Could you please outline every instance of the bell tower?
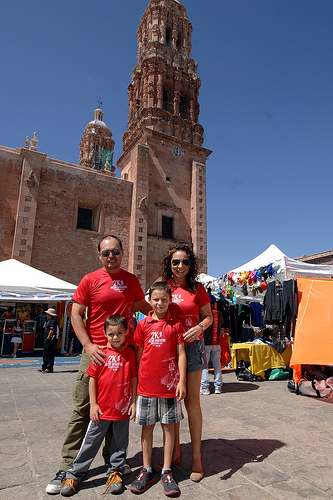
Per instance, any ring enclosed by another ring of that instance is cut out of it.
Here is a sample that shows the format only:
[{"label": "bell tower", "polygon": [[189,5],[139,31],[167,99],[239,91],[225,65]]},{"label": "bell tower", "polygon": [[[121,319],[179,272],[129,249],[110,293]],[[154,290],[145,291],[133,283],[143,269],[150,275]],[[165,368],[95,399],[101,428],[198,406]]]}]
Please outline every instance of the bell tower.
[{"label": "bell tower", "polygon": [[206,201],[206,160],[211,151],[203,147],[203,127],[198,123],[199,111],[198,95],[201,83],[197,73],[197,65],[191,57],[191,42],[192,26],[189,21],[185,7],[178,0],[151,0],[141,19],[137,33],[138,46],[137,63],[133,71],[128,89],[129,107],[127,130],[123,135],[123,153],[117,163],[121,171],[121,178],[133,181],[133,194],[131,218],[129,260],[133,267],[129,270],[137,275],[143,287],[147,288],[159,275],[159,267],[164,253],[173,242],[182,242],[192,245],[202,273],[207,271]]}]

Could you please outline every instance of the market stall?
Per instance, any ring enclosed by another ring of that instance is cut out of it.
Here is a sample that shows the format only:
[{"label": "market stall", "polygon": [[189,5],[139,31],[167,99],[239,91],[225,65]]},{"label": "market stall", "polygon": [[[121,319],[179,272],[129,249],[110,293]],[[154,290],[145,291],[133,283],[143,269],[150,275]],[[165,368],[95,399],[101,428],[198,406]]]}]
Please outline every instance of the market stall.
[{"label": "market stall", "polygon": [[[232,351],[233,367],[235,368],[239,359],[249,361],[253,372],[261,376],[266,369],[289,365],[291,350],[288,346],[289,340],[293,338],[297,315],[298,298],[297,293],[297,282],[304,277],[310,277],[315,280],[333,283],[330,279],[333,275],[333,267],[329,265],[314,265],[291,259],[275,246],[271,245],[268,249],[253,259],[218,278],[209,279],[209,277],[202,279],[205,285],[220,301],[216,303],[223,311],[224,316],[228,316],[228,326],[233,344]],[[260,344],[261,339],[257,331],[263,329],[269,324],[268,337],[263,342],[264,347],[255,347],[254,339]]]},{"label": "market stall", "polygon": [[57,311],[58,321],[60,328],[66,324],[66,303],[70,300],[76,289],[76,285],[70,283],[43,272],[14,259],[10,259],[5,261],[0,262],[0,343],[1,353],[3,356],[10,355],[13,347],[10,339],[12,335],[13,321],[17,318],[21,319],[23,330],[23,335],[22,352],[33,352],[35,347],[36,339],[36,335],[38,332],[38,315],[42,309],[46,310],[50,306],[55,307]]}]

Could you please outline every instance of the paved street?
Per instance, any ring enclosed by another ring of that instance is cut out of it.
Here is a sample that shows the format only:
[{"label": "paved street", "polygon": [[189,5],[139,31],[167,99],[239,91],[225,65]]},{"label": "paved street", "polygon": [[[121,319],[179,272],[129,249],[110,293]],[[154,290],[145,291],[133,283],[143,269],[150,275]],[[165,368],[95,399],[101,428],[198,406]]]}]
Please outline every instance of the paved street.
[{"label": "paved street", "polygon": [[[181,426],[181,441],[182,463],[174,469],[184,499],[268,500],[273,499],[333,498],[332,452],[333,446],[333,405],[326,401],[297,396],[287,390],[286,381],[268,381],[261,383],[237,382],[234,372],[224,373],[223,393],[219,395],[202,396],[202,405],[204,417],[203,450],[205,477],[200,484],[195,484],[188,479],[190,468],[190,441],[186,419]],[[78,360],[61,365],[61,359],[57,361],[55,374],[42,374],[27,360],[21,363],[0,360],[0,366],[7,364],[7,368],[0,369],[1,425],[0,498],[4,500],[32,500],[53,498],[44,492],[46,485],[58,470],[60,458],[60,450],[72,408],[71,390],[76,374]],[[82,488],[74,498],[83,499],[96,499],[103,493],[105,481],[104,467],[99,453]],[[142,461],[140,450],[140,427],[131,423],[128,460],[134,472],[125,478],[126,485],[132,481]],[[142,497],[148,499],[165,498],[158,477],[156,482]],[[162,446],[160,427],[155,430],[155,462],[160,462]],[[136,498],[128,489],[121,496],[124,500]]]}]

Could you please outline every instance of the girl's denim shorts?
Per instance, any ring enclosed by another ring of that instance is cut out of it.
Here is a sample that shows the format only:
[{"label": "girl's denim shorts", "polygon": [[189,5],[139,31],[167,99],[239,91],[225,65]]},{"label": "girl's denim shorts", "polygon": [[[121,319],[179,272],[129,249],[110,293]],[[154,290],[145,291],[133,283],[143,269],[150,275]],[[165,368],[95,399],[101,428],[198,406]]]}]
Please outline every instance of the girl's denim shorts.
[{"label": "girl's denim shorts", "polygon": [[187,358],[187,372],[191,372],[200,371],[207,368],[208,366],[204,344],[204,339],[200,339],[185,347],[186,354]]}]

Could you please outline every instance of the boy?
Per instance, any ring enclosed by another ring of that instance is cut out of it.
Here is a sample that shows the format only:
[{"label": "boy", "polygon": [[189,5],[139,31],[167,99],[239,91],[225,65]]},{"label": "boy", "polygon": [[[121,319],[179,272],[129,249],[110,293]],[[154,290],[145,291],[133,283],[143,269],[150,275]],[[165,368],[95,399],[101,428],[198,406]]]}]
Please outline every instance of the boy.
[{"label": "boy", "polygon": [[123,492],[122,471],[125,464],[128,445],[129,427],[129,420],[135,417],[137,377],[135,353],[125,342],[125,337],[128,332],[127,319],[119,315],[112,315],[105,320],[104,329],[104,334],[108,341],[108,345],[103,351],[106,355],[104,364],[95,366],[91,362],[86,372],[89,376],[90,422],[79,452],[73,463],[73,468],[67,471],[65,481],[61,484],[60,493],[64,496],[71,496],[76,492],[89,468],[112,422],[112,438],[110,450],[110,466],[107,472],[106,492],[110,487],[112,494],[118,494]]},{"label": "boy", "polygon": [[[205,349],[207,357],[207,362],[211,361],[214,369],[214,380],[215,394],[222,394],[222,384],[221,357],[220,334],[221,328],[223,321],[223,317],[221,312],[215,308],[216,299],[214,295],[210,295],[213,318],[213,322],[204,332],[204,339]],[[202,371],[200,395],[210,395],[210,388],[208,372],[208,368]]]},{"label": "boy", "polygon": [[138,323],[135,333],[134,342],[137,347],[137,363],[139,367],[139,376],[136,423],[142,425],[142,433],[141,437],[143,456],[143,467],[138,475],[129,488],[134,493],[139,494],[144,492],[155,480],[151,462],[153,439],[153,432],[156,422],[160,420],[163,432],[164,460],[161,476],[161,480],[166,496],[178,495],[180,490],[172,474],[171,466],[174,438],[175,424],[181,420],[183,416],[180,401],[186,396],[186,357],[183,336],[185,332],[183,325],[167,311],[172,300],[170,286],[163,282],[155,282],[149,290],[149,301],[153,309],[146,318]]}]

